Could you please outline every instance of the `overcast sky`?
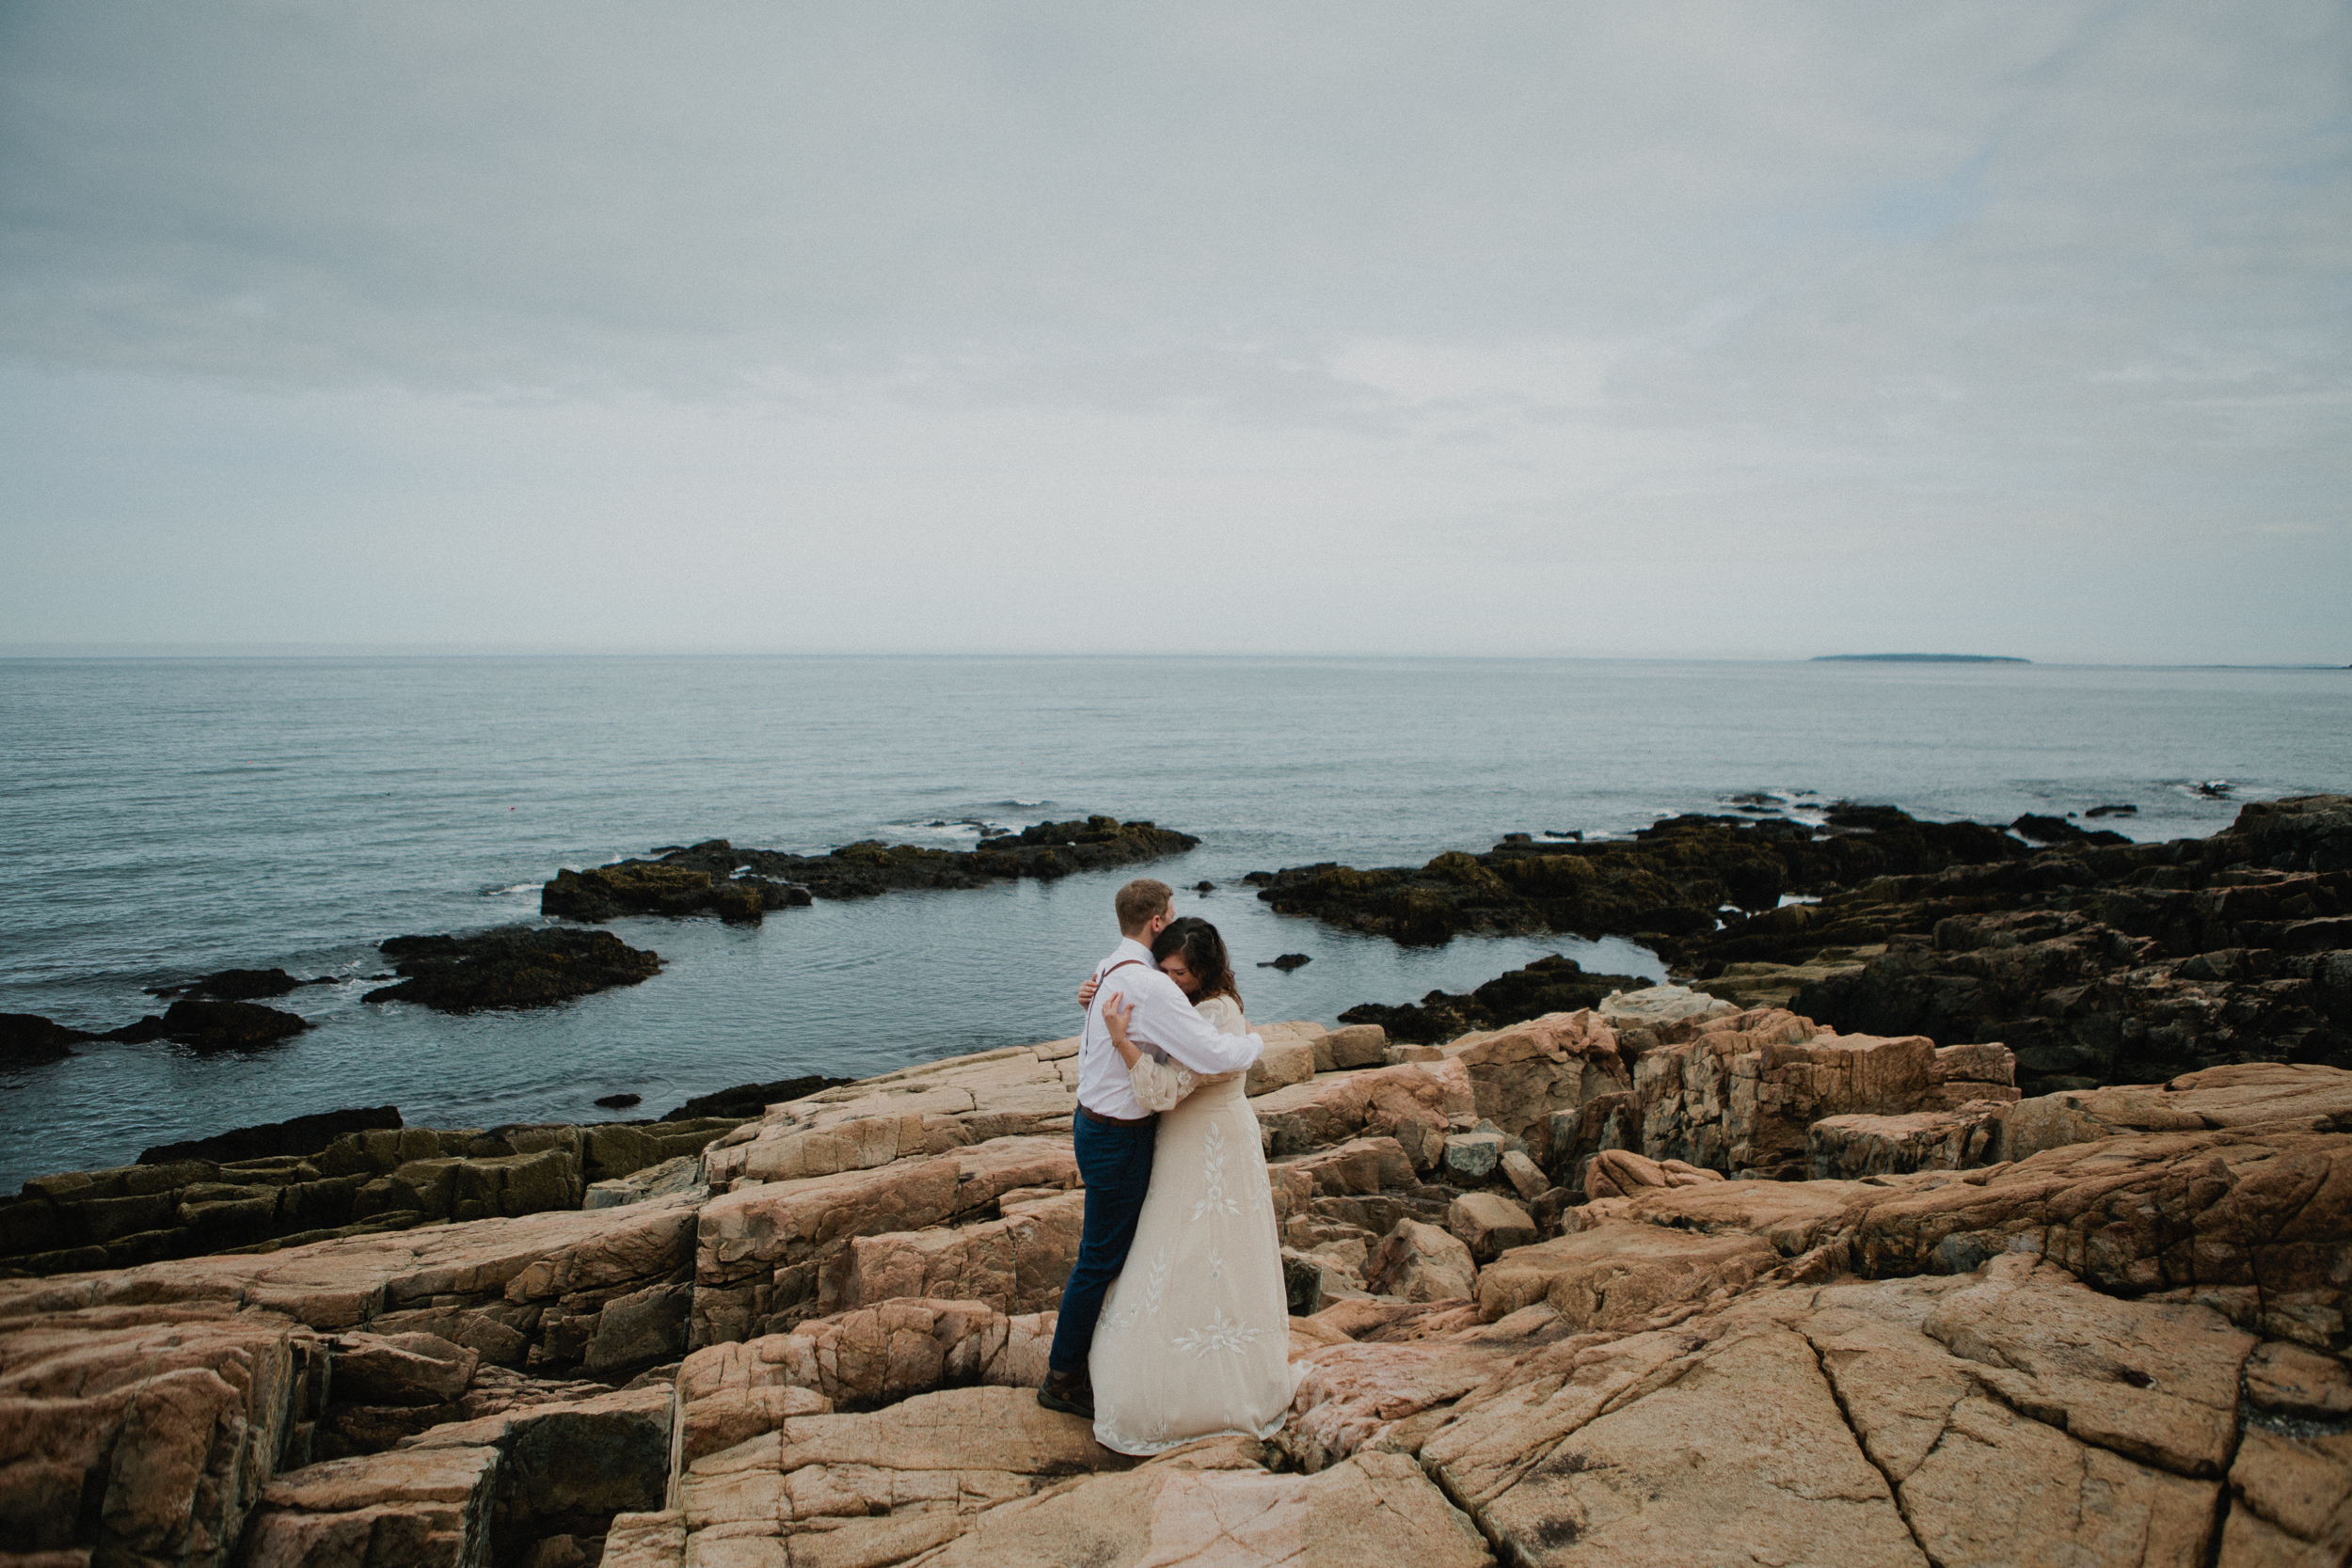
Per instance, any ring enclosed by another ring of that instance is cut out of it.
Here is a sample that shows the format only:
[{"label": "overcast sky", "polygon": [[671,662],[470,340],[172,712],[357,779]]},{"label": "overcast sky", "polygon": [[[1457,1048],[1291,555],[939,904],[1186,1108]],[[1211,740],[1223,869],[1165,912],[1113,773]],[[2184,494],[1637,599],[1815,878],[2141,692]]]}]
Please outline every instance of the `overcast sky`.
[{"label": "overcast sky", "polygon": [[483,644],[865,651],[1180,651],[1783,657],[1904,649],[2132,662],[2352,661],[2352,8],[2342,3],[1697,5],[1074,5],[124,4],[0,3],[0,642]]}]

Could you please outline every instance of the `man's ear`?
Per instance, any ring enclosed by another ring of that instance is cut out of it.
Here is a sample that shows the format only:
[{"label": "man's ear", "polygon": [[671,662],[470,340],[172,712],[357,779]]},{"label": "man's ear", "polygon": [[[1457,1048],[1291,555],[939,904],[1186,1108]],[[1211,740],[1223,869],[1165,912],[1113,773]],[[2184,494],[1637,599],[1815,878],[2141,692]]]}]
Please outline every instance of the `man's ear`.
[{"label": "man's ear", "polygon": [[1155,937],[1173,921],[1172,909],[1161,912],[1152,917],[1148,927],[1149,934]]}]

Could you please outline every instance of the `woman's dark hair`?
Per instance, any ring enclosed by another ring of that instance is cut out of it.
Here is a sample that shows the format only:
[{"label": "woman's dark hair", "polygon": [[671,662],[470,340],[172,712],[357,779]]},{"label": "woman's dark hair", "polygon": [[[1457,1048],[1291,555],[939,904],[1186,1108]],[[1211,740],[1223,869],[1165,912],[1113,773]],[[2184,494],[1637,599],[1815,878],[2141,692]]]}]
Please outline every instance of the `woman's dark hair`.
[{"label": "woman's dark hair", "polygon": [[1187,968],[1201,980],[1200,999],[1220,995],[1230,996],[1238,1006],[1241,1001],[1227,947],[1216,927],[1203,919],[1187,916],[1171,921],[1152,942],[1152,953],[1156,961],[1181,950]]}]

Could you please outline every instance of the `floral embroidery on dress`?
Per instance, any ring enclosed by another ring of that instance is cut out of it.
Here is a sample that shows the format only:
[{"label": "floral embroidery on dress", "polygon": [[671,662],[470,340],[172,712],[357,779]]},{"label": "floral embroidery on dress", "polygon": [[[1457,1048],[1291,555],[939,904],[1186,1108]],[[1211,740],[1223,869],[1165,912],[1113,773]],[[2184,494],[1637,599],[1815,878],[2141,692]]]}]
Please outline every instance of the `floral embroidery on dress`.
[{"label": "floral embroidery on dress", "polygon": [[1162,1247],[1156,1254],[1147,1276],[1143,1311],[1155,1318],[1160,1313],[1169,1275],[1169,1261],[1166,1248]]},{"label": "floral embroidery on dress", "polygon": [[1210,1213],[1223,1213],[1238,1216],[1241,1212],[1240,1206],[1224,1193],[1222,1169],[1226,1152],[1225,1140],[1220,1121],[1211,1120],[1204,1140],[1205,1164],[1204,1180],[1205,1194],[1193,1207],[1190,1217],[1196,1221]]},{"label": "floral embroidery on dress", "polygon": [[1244,1326],[1220,1310],[1216,1321],[1172,1341],[1174,1349],[1199,1358],[1213,1351],[1240,1353],[1255,1342],[1264,1332],[1263,1328]]}]

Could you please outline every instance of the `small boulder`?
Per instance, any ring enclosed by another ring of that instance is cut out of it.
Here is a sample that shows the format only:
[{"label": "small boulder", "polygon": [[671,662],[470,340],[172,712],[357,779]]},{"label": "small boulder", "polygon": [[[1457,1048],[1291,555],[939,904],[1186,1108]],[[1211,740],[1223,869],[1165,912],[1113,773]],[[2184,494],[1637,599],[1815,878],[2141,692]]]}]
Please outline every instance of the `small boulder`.
[{"label": "small boulder", "polygon": [[1529,1155],[1518,1149],[1506,1149],[1501,1159],[1501,1170],[1523,1202],[1533,1203],[1553,1185]]},{"label": "small boulder", "polygon": [[1245,1084],[1245,1093],[1249,1096],[1261,1095],[1311,1079],[1315,1070],[1315,1049],[1310,1042],[1293,1037],[1268,1037],[1259,1060],[1248,1069]]},{"label": "small boulder", "polygon": [[1327,1051],[1336,1069],[1377,1068],[1386,1065],[1387,1034],[1378,1024],[1355,1024],[1333,1030],[1321,1037],[1321,1043]]},{"label": "small boulder", "polygon": [[1458,1239],[1437,1227],[1407,1219],[1399,1221],[1366,1264],[1366,1281],[1377,1293],[1396,1295],[1415,1303],[1471,1297],[1478,1271],[1469,1247]]},{"label": "small boulder", "polygon": [[1448,1210],[1446,1228],[1468,1247],[1474,1261],[1488,1262],[1505,1250],[1533,1243],[1537,1239],[1537,1229],[1525,1209],[1495,1193],[1472,1191],[1454,1199]]},{"label": "small boulder", "polygon": [[1701,1185],[1724,1180],[1723,1175],[1678,1161],[1658,1161],[1622,1149],[1612,1149],[1597,1154],[1587,1171],[1585,1185],[1588,1201],[1608,1197],[1629,1196],[1645,1190]]},{"label": "small boulder", "polygon": [[2298,1419],[2339,1420],[2352,1414],[2352,1371],[2337,1357],[2281,1341],[2262,1343],[2248,1360],[2244,1373],[2245,1387],[2253,1404],[2274,1416]]},{"label": "small boulder", "polygon": [[1286,973],[1304,966],[1311,961],[1310,956],[1302,954],[1284,954],[1272,960],[1259,963],[1258,967],[1271,967]]},{"label": "small boulder", "polygon": [[1443,1168],[1448,1176],[1466,1181],[1483,1181],[1495,1174],[1504,1151],[1504,1139],[1500,1132],[1472,1132],[1447,1136],[1444,1141]]},{"label": "small boulder", "polygon": [[455,1402],[466,1391],[480,1361],[478,1353],[429,1333],[407,1333],[386,1336],[353,1332],[335,1340],[331,1388],[338,1402],[373,1406],[433,1406]]}]

